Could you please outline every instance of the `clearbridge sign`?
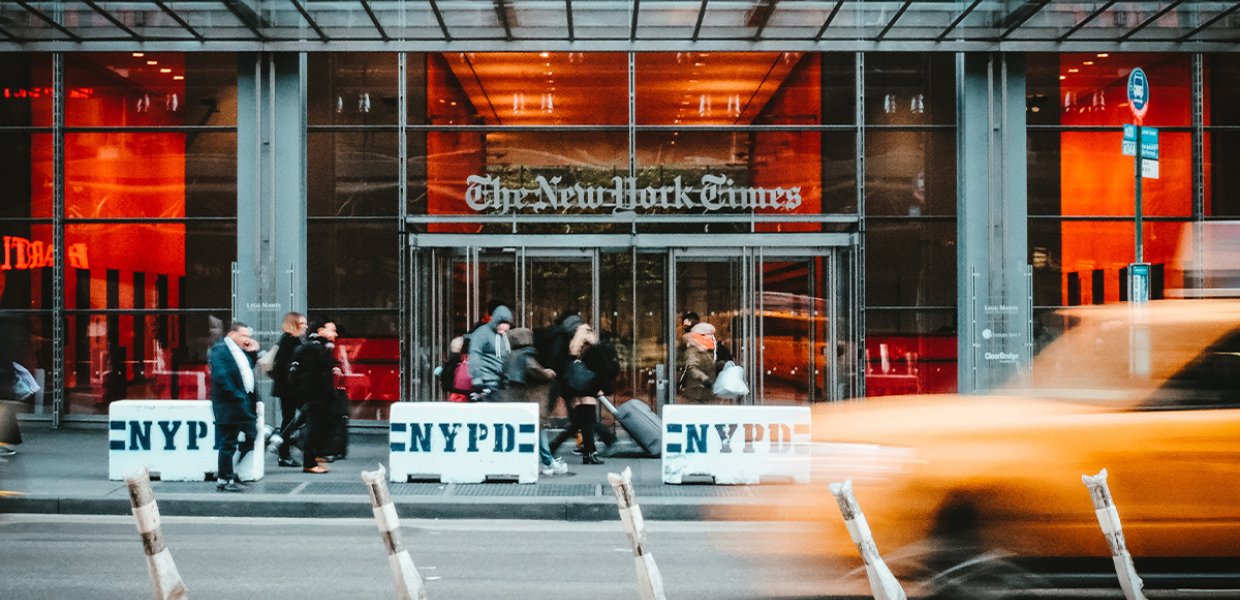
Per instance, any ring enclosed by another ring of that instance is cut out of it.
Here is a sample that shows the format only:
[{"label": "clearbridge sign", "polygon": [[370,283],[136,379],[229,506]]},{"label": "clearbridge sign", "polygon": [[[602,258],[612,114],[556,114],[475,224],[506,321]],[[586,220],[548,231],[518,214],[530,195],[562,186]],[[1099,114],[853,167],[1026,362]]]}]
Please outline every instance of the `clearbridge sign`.
[{"label": "clearbridge sign", "polygon": [[708,212],[737,209],[742,210],[766,209],[792,211],[802,205],[801,187],[737,187],[734,180],[723,175],[706,174],[696,186],[687,184],[679,175],[667,186],[638,186],[636,178],[615,176],[609,186],[564,184],[561,177],[535,176],[534,187],[509,188],[502,185],[498,177],[473,175],[467,178],[466,204],[474,211],[502,214],[518,212],[567,211],[595,211],[608,208],[615,212],[661,210],[704,210]]}]

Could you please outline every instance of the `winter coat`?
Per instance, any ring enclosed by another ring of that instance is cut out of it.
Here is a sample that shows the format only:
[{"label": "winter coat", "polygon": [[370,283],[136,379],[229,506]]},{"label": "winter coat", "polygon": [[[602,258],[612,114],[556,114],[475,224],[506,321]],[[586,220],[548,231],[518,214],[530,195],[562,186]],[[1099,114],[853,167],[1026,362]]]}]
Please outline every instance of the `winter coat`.
[{"label": "winter coat", "polygon": [[685,399],[690,402],[705,403],[714,401],[713,386],[716,377],[714,328],[708,324],[698,323],[691,332],[684,335],[685,348],[684,367],[680,381],[680,390]]},{"label": "winter coat", "polygon": [[511,349],[507,336],[498,332],[497,328],[500,323],[512,323],[513,315],[507,307],[501,305],[494,310],[488,323],[481,326],[471,333],[468,359],[471,384],[476,388],[501,389],[503,384],[502,376],[505,360]]},{"label": "winter coat", "polygon": [[284,399],[296,399],[295,391],[287,387],[288,369],[295,351],[302,342],[300,337],[284,332],[279,340],[276,352],[269,375],[272,380],[272,396]]},{"label": "winter coat", "polygon": [[293,356],[295,366],[290,365],[289,384],[308,406],[314,409],[321,410],[333,409],[336,402],[334,369],[336,365],[334,354],[335,343],[328,342],[316,334],[311,334],[305,343],[298,347]]},{"label": "winter coat", "polygon": [[547,397],[552,383],[555,379],[555,372],[543,366],[539,361],[533,343],[532,330],[525,328],[516,328],[509,331],[509,340],[513,349],[505,362],[504,370],[507,382],[507,389],[502,395],[502,400],[509,402],[540,402]]}]

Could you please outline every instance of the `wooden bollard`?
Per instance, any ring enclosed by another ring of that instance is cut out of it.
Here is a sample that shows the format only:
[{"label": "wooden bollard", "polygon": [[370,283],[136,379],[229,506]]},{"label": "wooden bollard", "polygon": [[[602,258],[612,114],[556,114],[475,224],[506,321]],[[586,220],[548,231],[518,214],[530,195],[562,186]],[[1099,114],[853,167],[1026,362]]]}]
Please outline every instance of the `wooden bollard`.
[{"label": "wooden bollard", "polygon": [[851,479],[841,483],[830,484],[830,491],[836,499],[851,538],[856,545],[863,561],[872,592],[875,600],[906,600],[907,596],[901,586],[879,554],[869,526],[853,492]]},{"label": "wooden bollard", "polygon": [[368,489],[371,498],[375,520],[386,547],[390,566],[395,582],[398,600],[426,600],[427,596],[422,579],[416,568],[408,551],[404,548],[401,540],[399,519],[386,483],[386,470],[381,464],[376,471],[362,471],[361,476]]},{"label": "wooden bollard", "polygon": [[1109,547],[1121,587],[1127,600],[1146,600],[1143,591],[1143,582],[1136,572],[1134,563],[1125,543],[1121,523],[1108,486],[1106,469],[1102,469],[1096,476],[1082,475],[1082,481],[1087,488],[1094,506],[1096,515]]},{"label": "wooden bollard", "polygon": [[620,516],[632,545],[637,570],[639,599],[644,600],[666,600],[661,574],[652,555],[647,552],[644,528],[644,521],[640,507],[635,501],[631,479],[631,469],[627,467],[622,474],[608,473],[608,480],[616,497]]},{"label": "wooden bollard", "polygon": [[188,591],[164,542],[162,534],[160,514],[152,491],[149,470],[145,467],[126,477],[132,510],[138,530],[141,536],[152,586],[152,597],[156,600],[177,600],[188,599]]}]

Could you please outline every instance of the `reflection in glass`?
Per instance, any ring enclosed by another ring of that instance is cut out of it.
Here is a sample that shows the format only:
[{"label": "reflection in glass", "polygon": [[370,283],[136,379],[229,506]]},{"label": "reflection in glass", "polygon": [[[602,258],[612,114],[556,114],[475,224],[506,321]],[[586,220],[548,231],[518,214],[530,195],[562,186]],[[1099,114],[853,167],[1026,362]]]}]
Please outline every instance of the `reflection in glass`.
[{"label": "reflection in glass", "polygon": [[355,131],[309,132],[308,137],[307,167],[308,213],[312,216],[355,216],[396,215],[398,207],[398,183],[399,169],[398,134],[394,131],[368,131]]},{"label": "reflection in glass", "polygon": [[51,126],[53,91],[50,53],[38,54],[6,54],[4,61],[0,61],[0,126]]},{"label": "reflection in glass", "polygon": [[817,123],[820,115],[819,66],[817,56],[794,52],[664,52],[660,53],[638,53],[635,58],[636,99],[636,122],[640,125],[742,125],[756,122],[777,123]]},{"label": "reflection in glass", "polygon": [[21,398],[12,398],[13,394],[6,394],[7,390],[0,391],[0,399],[21,413],[48,414],[52,412],[52,393],[48,390],[52,377],[52,319],[47,313],[22,315],[0,312],[0,360],[5,366],[18,365],[28,371],[39,388],[32,396]]},{"label": "reflection in glass", "polygon": [[70,91],[66,99],[65,119],[68,126],[173,126],[232,125],[236,123],[237,101],[236,81],[237,63],[234,54],[182,53],[161,52],[91,53],[66,53],[65,68],[65,86]]},{"label": "reflection in glass", "polygon": [[764,260],[762,264],[759,324],[761,368],[755,370],[757,391],[765,404],[781,404],[824,400],[829,356],[834,357],[834,352],[828,352],[828,331],[829,309],[824,287],[825,279],[821,274],[821,261],[814,259],[788,260]]},{"label": "reflection in glass", "polygon": [[956,208],[956,133],[951,131],[899,131],[885,130],[866,133],[866,170],[865,209],[867,215],[902,216],[953,215]]},{"label": "reflection in glass", "polygon": [[1205,158],[1204,171],[1207,184],[1205,188],[1205,216],[1240,216],[1240,132],[1215,130],[1205,132]]},{"label": "reflection in glass", "polygon": [[957,388],[957,340],[955,311],[868,310],[866,314],[866,335],[864,355],[866,395],[871,397],[900,394],[953,393]]},{"label": "reflection in glass", "polygon": [[[357,419],[384,420],[388,418],[391,403],[399,400],[399,337],[396,314],[392,312],[354,311],[333,311],[330,316],[337,324],[339,335],[336,344],[336,357],[342,372],[336,381],[337,387],[343,389],[350,401],[349,406],[350,418]],[[311,308],[312,318],[321,318],[316,311]]]},{"label": "reflection in glass", "polygon": [[[53,304],[52,280],[54,253],[52,242],[52,228],[50,223],[40,224],[21,222],[0,221],[0,278],[0,309],[51,309]],[[83,253],[81,247],[71,247],[68,258],[72,261],[80,259]]]},{"label": "reflection in glass", "polygon": [[0,195],[0,217],[18,217],[51,218],[52,214],[53,137],[49,134],[0,133],[0,177],[5,183]]},{"label": "reflection in glass", "polygon": [[945,53],[870,53],[865,56],[865,118],[867,124],[895,125],[916,124],[951,124],[955,122],[955,62],[953,54]]},{"label": "reflection in glass", "polygon": [[868,306],[901,306],[905,307],[952,306],[956,304],[956,224],[952,221],[908,220],[874,221],[868,224],[866,234],[866,302]]},{"label": "reflection in glass", "polygon": [[344,53],[318,52],[308,54],[307,95],[307,115],[310,125],[396,125],[397,119],[398,66],[396,53]]},{"label": "reflection in glass", "polygon": [[1144,125],[1158,127],[1189,126],[1191,122],[1191,79],[1190,58],[1188,54],[1104,53],[1074,54],[1031,54],[1028,60],[1027,112],[1030,124],[1048,125],[1117,126],[1133,122],[1132,112],[1127,102],[1127,82],[1130,72],[1140,66],[1156,87],[1144,119]]},{"label": "reflection in glass", "polygon": [[328,220],[312,220],[308,225],[307,264],[314,265],[314,270],[306,274],[308,301],[310,307],[331,308],[396,308],[398,248],[397,229],[393,221],[371,222],[336,222]]}]

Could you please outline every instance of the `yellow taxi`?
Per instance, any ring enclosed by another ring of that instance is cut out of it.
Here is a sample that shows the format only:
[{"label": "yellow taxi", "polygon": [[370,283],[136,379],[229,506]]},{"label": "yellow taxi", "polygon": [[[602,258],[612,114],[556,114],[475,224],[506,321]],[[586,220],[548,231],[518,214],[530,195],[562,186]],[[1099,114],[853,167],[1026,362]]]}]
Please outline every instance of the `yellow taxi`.
[{"label": "yellow taxi", "polygon": [[[817,407],[813,417],[816,477],[820,481],[853,480],[857,499],[870,524],[880,552],[898,560],[912,548],[965,550],[976,555],[997,550],[1022,558],[1109,558],[1109,551],[1081,476],[1106,469],[1127,544],[1139,568],[1158,558],[1229,559],[1240,557],[1240,302],[1192,300],[1070,309],[1061,315],[1069,327],[1034,359],[1030,378],[1009,391],[994,395],[947,395],[873,398]],[[836,564],[860,564],[838,512],[828,519],[835,503],[816,486],[788,487],[787,517],[825,519],[788,542],[807,554],[831,556]],[[943,555],[938,560],[970,559]]]}]

